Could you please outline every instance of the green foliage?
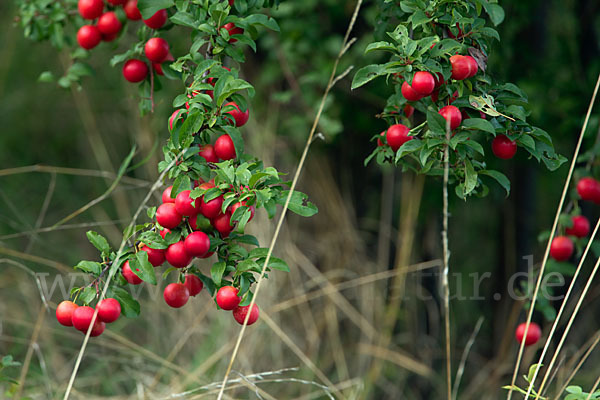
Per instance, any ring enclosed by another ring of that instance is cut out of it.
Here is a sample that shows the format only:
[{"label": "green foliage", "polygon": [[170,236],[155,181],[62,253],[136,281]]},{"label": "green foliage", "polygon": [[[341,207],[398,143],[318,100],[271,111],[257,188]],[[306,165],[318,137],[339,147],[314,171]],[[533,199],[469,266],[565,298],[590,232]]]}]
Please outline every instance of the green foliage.
[{"label": "green foliage", "polygon": [[[486,178],[493,178],[508,194],[511,182],[501,172],[489,169],[483,143],[499,135],[505,135],[552,171],[558,169],[567,159],[555,152],[549,135],[541,129],[530,125],[526,120],[530,112],[527,95],[513,83],[496,83],[487,70],[487,60],[492,43],[499,40],[499,34],[495,29],[486,25],[485,14],[495,26],[504,20],[504,11],[500,5],[480,0],[463,0],[454,2],[409,0],[400,2],[399,7],[394,9],[388,1],[382,8],[382,23],[394,14],[400,21],[392,30],[386,32],[387,40],[371,42],[364,53],[377,52],[389,53],[389,61],[382,64],[372,64],[359,69],[353,79],[352,88],[356,89],[379,77],[384,77],[394,90],[381,116],[390,125],[400,123],[412,128],[410,133],[415,139],[406,143],[394,153],[388,146],[378,146],[365,162],[374,158],[380,164],[389,162],[408,170],[434,176],[442,175],[444,147],[450,146],[450,182],[456,186],[456,194],[462,199],[470,195],[485,196],[488,192]],[[431,97],[427,96],[413,103],[416,110],[427,118],[424,124],[400,114],[407,102],[400,90],[404,80],[410,84],[416,71],[428,71],[443,82]],[[456,54],[472,56],[478,65],[479,73],[473,77],[462,80],[451,79],[450,57]],[[461,109],[463,123],[451,133],[451,139],[447,142],[445,120],[437,111],[449,103]]]}]

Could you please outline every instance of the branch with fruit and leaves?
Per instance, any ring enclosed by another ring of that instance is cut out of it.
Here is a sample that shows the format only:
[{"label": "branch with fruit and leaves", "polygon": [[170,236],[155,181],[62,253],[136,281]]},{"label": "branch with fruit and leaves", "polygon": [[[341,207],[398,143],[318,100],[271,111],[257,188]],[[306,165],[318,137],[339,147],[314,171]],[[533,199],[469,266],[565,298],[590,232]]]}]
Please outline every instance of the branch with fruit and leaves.
[{"label": "branch with fruit and leaves", "polygon": [[[139,314],[140,306],[127,289],[128,285],[157,284],[156,269],[166,262],[170,265],[162,274],[163,278],[177,272],[175,282],[168,284],[162,293],[167,304],[178,309],[206,287],[220,309],[232,310],[235,320],[241,324],[249,313],[248,325],[254,323],[259,315],[258,306],[248,309],[252,296],[252,287],[269,251],[260,246],[257,238],[244,232],[258,209],[264,208],[269,218],[274,218],[278,205],[284,205],[289,193],[289,183],[283,180],[281,173],[245,151],[241,128],[249,119],[248,97],[254,96],[254,86],[239,77],[239,67],[244,61],[244,47],[256,50],[255,39],[260,28],[279,30],[277,23],[262,10],[276,5],[274,0],[207,0],[195,2],[167,0],[70,0],[51,2],[44,0],[20,1],[19,20],[27,36],[35,40],[49,40],[56,48],[69,50],[74,63],[57,82],[62,87],[78,85],[91,68],[84,61],[101,42],[124,40],[126,30],[136,29],[137,42],[130,44],[128,50],[111,58],[111,65],[123,63],[122,74],[127,81],[138,84],[141,114],[152,111],[154,93],[164,78],[183,83],[183,92],[173,100],[174,111],[168,121],[169,139],[163,149],[164,159],[157,168],[171,183],[162,193],[162,204],[146,209],[150,222],[131,226],[124,233],[125,251],[114,251],[104,237],[95,232],[87,232],[88,239],[101,252],[99,261],[82,261],[74,267],[91,275],[91,284],[72,291],[73,301],[64,301],[57,308],[56,315],[60,323],[87,332],[95,311],[91,306],[106,288],[106,298],[96,304],[98,316],[90,336],[96,336],[121,315],[133,317]],[[191,36],[189,53],[174,56],[163,34],[173,29]],[[302,216],[312,216],[318,211],[303,192],[293,191],[288,209]],[[285,261],[271,256],[266,270],[289,270]],[[218,260],[209,268],[198,262],[214,255]],[[54,74],[47,72],[41,75],[42,81],[54,81]],[[122,169],[130,162],[131,154]]]},{"label": "branch with fruit and leaves", "polygon": [[[498,82],[487,68],[487,59],[494,41],[499,41],[498,31],[486,25],[485,13],[495,26],[504,20],[504,11],[499,5],[486,0],[432,1],[405,0],[398,3],[385,1],[382,6],[381,21],[383,26],[391,29],[383,40],[370,43],[366,49],[367,53],[378,51],[390,54],[388,62],[369,65],[357,71],[351,88],[356,89],[379,77],[385,77],[393,92],[388,98],[386,107],[379,116],[389,124],[388,129],[373,137],[379,145],[364,162],[368,163],[373,157],[379,164],[390,163],[421,174],[439,176],[443,175],[443,156],[446,145],[450,147],[450,184],[455,185],[455,192],[461,198],[471,195],[485,196],[488,191],[486,180],[490,178],[498,182],[508,193],[510,189],[510,181],[503,173],[489,168],[486,159],[488,145],[497,158],[508,159],[514,157],[519,146],[553,172],[567,160],[555,152],[550,135],[543,130],[528,123],[528,100],[526,94],[514,84]],[[446,140],[447,124],[451,132],[451,140]],[[388,21],[400,21],[394,28]]]}]

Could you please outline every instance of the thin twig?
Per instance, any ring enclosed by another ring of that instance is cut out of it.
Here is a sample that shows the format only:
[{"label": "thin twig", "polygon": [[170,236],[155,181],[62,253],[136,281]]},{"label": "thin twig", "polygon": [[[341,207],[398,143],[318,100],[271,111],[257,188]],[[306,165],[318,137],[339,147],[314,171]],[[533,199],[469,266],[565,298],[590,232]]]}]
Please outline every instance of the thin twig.
[{"label": "thin twig", "polygon": [[22,394],[26,379],[27,373],[29,370],[30,364],[34,349],[34,345],[36,345],[45,315],[46,311],[46,307],[42,305],[39,310],[38,315],[34,329],[29,344],[24,361],[23,366],[20,373],[18,387],[17,391],[14,397],[16,399],[20,399]]},{"label": "thin twig", "polygon": [[[288,209],[292,195],[296,186],[305,161],[328,96],[333,84],[336,74],[338,65],[343,53],[347,50],[346,45],[358,15],[363,0],[358,0],[351,20],[344,38],[341,50],[336,59],[330,76],[329,81],[324,93],[316,116],[302,154],[279,219],[266,257],[260,274],[257,280],[255,291],[248,309],[251,309],[254,305],[257,297],[269,262],[276,242]],[[248,320],[251,313],[247,314],[241,329],[222,383],[221,389],[216,400],[221,400],[225,389],[228,377],[230,373],[246,329]]]},{"label": "thin twig", "polygon": [[567,388],[569,384],[583,365],[589,356],[598,344],[600,341],[600,331],[598,331],[594,340],[592,344],[587,350],[577,365],[556,395],[555,400],[557,400]]},{"label": "thin twig", "polygon": [[467,343],[463,352],[459,366],[454,384],[452,398],[457,400],[457,395],[460,384],[464,371],[468,355],[473,345],[478,334],[482,324],[484,320],[483,316],[478,319],[476,326],[469,339]]},{"label": "thin twig", "polygon": [[[573,173],[581,147],[585,131],[587,127],[600,84],[600,73],[596,84],[578,140],[563,189],[551,231],[544,254],[542,263],[531,302],[531,305],[527,317],[524,336],[527,335],[541,284],[549,254],[551,243],[557,229],[560,215],[562,211]],[[510,388],[507,395],[507,400],[512,398],[513,389],[515,385],[521,361],[524,351],[525,341],[522,341],[519,347],[519,351],[512,378]]]},{"label": "thin twig", "polygon": [[593,395],[595,391],[598,387],[600,384],[600,376],[599,376],[594,385],[590,391],[587,397],[586,396],[586,400],[590,400],[592,395]]},{"label": "thin twig", "polygon": [[449,118],[446,122],[446,144],[444,148],[444,164],[443,187],[443,228],[442,232],[443,256],[443,263],[442,284],[444,311],[445,333],[446,376],[447,396],[448,400],[452,400],[452,388],[451,365],[450,323],[449,288],[448,278],[449,270],[449,262],[448,227],[449,212],[448,209],[448,192],[449,170],[449,146],[451,135],[450,122]]}]

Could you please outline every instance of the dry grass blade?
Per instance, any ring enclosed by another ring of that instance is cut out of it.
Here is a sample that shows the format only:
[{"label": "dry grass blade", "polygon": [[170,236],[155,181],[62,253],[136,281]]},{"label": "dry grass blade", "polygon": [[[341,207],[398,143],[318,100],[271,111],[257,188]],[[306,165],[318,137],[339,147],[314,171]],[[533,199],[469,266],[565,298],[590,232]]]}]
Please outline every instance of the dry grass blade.
[{"label": "dry grass blade", "polygon": [[593,395],[596,390],[600,384],[600,375],[595,382],[590,392],[586,398],[586,400],[590,400],[592,395]]},{"label": "dry grass blade", "polygon": [[366,343],[360,343],[358,346],[360,352],[372,355],[373,357],[382,359],[393,363],[402,368],[427,378],[431,376],[433,372],[430,367],[414,359],[410,356],[397,351]]},{"label": "dry grass blade", "polygon": [[[328,96],[330,91],[333,87],[339,62],[344,53],[348,48],[349,37],[357,18],[360,8],[362,4],[362,0],[358,0],[356,5],[342,44],[342,48],[336,59],[326,88],[324,93],[316,116],[292,181],[289,192],[276,227],[270,246],[260,274],[256,284],[255,292],[249,305],[251,310],[254,305],[257,297],[269,262],[276,242],[288,209],[289,205],[307,156]],[[251,312],[247,314],[237,339],[235,347],[224,377],[222,387],[216,400],[220,400],[225,389],[228,377],[231,370],[248,322]]]},{"label": "dry grass blade", "polygon": [[[527,315],[526,326],[524,336],[527,335],[541,284],[549,254],[551,243],[555,235],[558,225],[560,215],[562,211],[573,173],[580,150],[584,135],[588,125],[600,84],[600,74],[599,74],[580,134],[578,140],[563,189],[551,231],[546,247],[542,263],[531,302],[531,306]],[[519,347],[519,350],[512,377],[510,388],[507,395],[508,400],[512,399],[513,387],[514,389],[524,350],[525,341],[522,341]]]},{"label": "dry grass blade", "polygon": [[527,397],[532,391],[539,372],[544,361],[544,358],[550,346],[554,334],[559,323],[578,278],[592,244],[600,227],[600,218],[599,218],[591,235],[573,276],[567,292],[562,302],[561,306],[552,326],[551,330],[544,345],[543,350],[536,364],[538,365],[529,384]]},{"label": "dry grass blade", "polygon": [[579,362],[555,396],[555,399],[558,399],[566,389],[572,380],[581,368],[590,355],[596,347],[600,341],[600,331],[598,331],[595,338]]},{"label": "dry grass blade", "polygon": [[18,388],[15,394],[14,399],[20,399],[25,385],[27,373],[29,370],[31,360],[35,346],[37,343],[46,312],[46,308],[43,304],[39,310],[38,315],[34,329],[33,333],[29,342],[28,350],[27,351],[20,374],[18,382]]},{"label": "dry grass blade", "polygon": [[483,317],[480,317],[477,322],[476,326],[473,331],[465,347],[463,354],[462,354],[459,366],[454,384],[452,395],[452,399],[457,399],[457,395],[460,384],[464,371],[468,355],[472,347],[479,332],[484,319]]},{"label": "dry grass blade", "polygon": [[69,266],[49,259],[34,255],[25,253],[15,250],[0,246],[0,254],[24,260],[33,262],[38,264],[47,266],[68,273],[73,271]]}]

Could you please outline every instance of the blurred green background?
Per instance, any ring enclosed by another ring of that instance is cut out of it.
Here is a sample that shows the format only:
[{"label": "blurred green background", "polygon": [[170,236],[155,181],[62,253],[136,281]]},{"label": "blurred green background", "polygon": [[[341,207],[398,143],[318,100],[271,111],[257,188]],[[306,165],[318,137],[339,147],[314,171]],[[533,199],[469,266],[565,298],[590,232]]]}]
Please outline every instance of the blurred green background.
[{"label": "blurred green background", "polygon": [[[275,253],[288,261],[293,272],[272,274],[258,301],[264,316],[260,323],[248,329],[234,369],[243,375],[298,367],[266,378],[259,388],[276,399],[326,398],[322,374],[335,384],[346,399],[440,399],[444,393],[443,327],[436,266],[420,272],[407,265],[441,258],[441,182],[362,163],[372,149],[371,136],[385,129],[385,122],[376,118],[391,91],[382,79],[353,92],[350,88],[352,73],[331,92],[318,130],[325,138],[314,142],[299,186],[320,207],[320,214],[308,220],[289,216]],[[85,79],[81,90],[66,90],[36,80],[47,69],[60,77],[68,60],[48,45],[29,42],[14,23],[16,11],[11,1],[1,1],[0,6],[0,282],[0,355],[9,354],[27,366],[23,394],[39,400],[62,396],[83,336],[59,325],[40,299],[39,286],[50,289],[57,278],[71,279],[65,272],[80,260],[97,256],[84,233],[93,228],[119,244],[122,231],[156,177],[161,146],[168,136],[166,121],[172,110],[170,102],[182,89],[176,81],[165,81],[154,114],[141,118],[137,110],[137,90],[107,63],[116,49],[103,43],[90,58],[96,75]],[[521,304],[505,295],[513,273],[527,270],[526,256],[533,255],[534,264],[540,263],[544,248],[536,239],[540,231],[550,229],[568,166],[551,173],[519,152],[513,161],[490,161],[511,178],[513,189],[508,199],[498,186],[485,199],[451,200],[450,241],[451,255],[451,291],[472,298],[451,300],[453,375],[479,318],[483,321],[467,361],[459,392],[459,399],[498,399],[506,397],[500,386],[509,383],[518,347],[512,336],[517,323],[525,319]],[[228,313],[218,312],[204,291],[181,310],[168,309],[160,297],[160,288],[141,291],[142,315],[136,320],[121,319],[88,346],[72,398],[163,398],[221,380],[239,329]],[[502,40],[490,55],[489,68],[494,78],[515,83],[528,93],[532,113],[529,121],[551,133],[558,152],[571,157],[600,68],[600,2],[593,0],[504,0],[506,19],[499,29]],[[249,122],[243,131],[251,153],[293,174],[355,4],[333,0],[286,0],[273,14],[281,26],[281,34],[263,31],[256,54],[249,54],[242,75],[256,86]],[[598,329],[600,286],[589,293],[561,357],[555,383],[562,384]],[[378,9],[374,2],[365,2],[353,33],[358,40],[342,60],[339,71],[376,62],[378,55],[363,56],[365,46],[372,40]],[[108,188],[118,167],[134,144],[138,147],[134,168],[109,197],[57,229],[51,226],[99,196]],[[599,350],[595,350],[574,381],[589,388],[598,376]],[[234,373],[229,398],[257,398],[256,390]],[[261,213],[251,228],[263,243],[269,242],[275,225]],[[589,150],[599,133],[599,112],[594,111],[583,147]],[[174,31],[167,34],[175,55],[187,49],[188,37]],[[183,398],[215,398],[211,387],[188,394]],[[539,347],[526,351],[523,366],[533,363]],[[63,299],[59,285],[48,300],[51,307]],[[2,372],[22,381],[20,366]],[[594,221],[599,211],[586,205],[583,211]],[[472,282],[482,276],[478,301]]]}]

